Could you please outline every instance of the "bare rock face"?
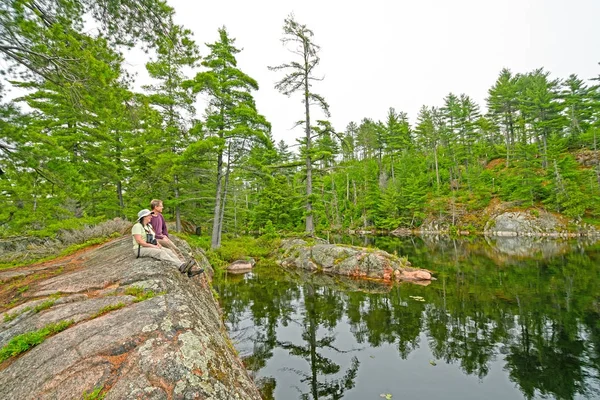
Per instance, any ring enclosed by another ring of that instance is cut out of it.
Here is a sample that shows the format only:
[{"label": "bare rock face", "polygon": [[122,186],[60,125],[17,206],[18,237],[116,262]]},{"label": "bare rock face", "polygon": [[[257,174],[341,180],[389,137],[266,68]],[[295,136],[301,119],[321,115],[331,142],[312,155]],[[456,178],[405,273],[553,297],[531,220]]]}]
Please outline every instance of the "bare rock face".
[{"label": "bare rock face", "polygon": [[[131,238],[126,236],[94,249],[51,264],[29,267],[23,276],[10,271],[0,272],[3,288],[14,284],[20,279],[29,279],[29,284],[19,301],[0,315],[0,344],[4,345],[17,335],[37,330],[51,323],[73,321],[71,326],[22,354],[8,359],[0,365],[0,399],[79,399],[99,388],[105,399],[260,399],[260,395],[237,356],[222,324],[220,312],[212,294],[207,275],[200,275],[190,278],[179,273],[175,267],[149,258],[136,259],[131,248]],[[182,250],[190,251],[185,243],[177,242]]]},{"label": "bare rock face", "polygon": [[530,210],[522,211],[504,212],[491,219],[486,225],[485,230],[485,234],[499,236],[560,236],[561,232],[566,232],[566,224],[553,215],[545,211]]},{"label": "bare rock face", "polygon": [[429,271],[412,268],[408,260],[390,254],[384,251],[350,246],[322,244],[309,245],[306,241],[299,239],[289,239],[282,241],[279,262],[280,266],[299,268],[311,271],[318,271],[345,276],[369,278],[390,281],[394,280],[411,281],[432,280],[431,274]]}]

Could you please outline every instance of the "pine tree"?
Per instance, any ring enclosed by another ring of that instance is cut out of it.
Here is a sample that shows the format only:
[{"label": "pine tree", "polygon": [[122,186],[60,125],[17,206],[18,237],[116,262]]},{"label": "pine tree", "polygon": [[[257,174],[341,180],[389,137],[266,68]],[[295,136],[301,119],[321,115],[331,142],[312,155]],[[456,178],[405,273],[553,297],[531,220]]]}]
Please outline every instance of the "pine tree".
[{"label": "pine tree", "polygon": [[315,231],[313,216],[313,204],[312,149],[311,105],[318,105],[326,117],[330,116],[329,107],[323,96],[312,91],[313,82],[321,79],[315,76],[315,69],[318,65],[320,60],[318,54],[320,47],[313,42],[313,32],[304,25],[299,24],[291,14],[284,22],[284,36],[282,40],[283,44],[292,47],[291,51],[299,57],[299,61],[293,61],[269,68],[274,71],[283,71],[287,73],[275,86],[282,94],[289,96],[297,92],[301,92],[304,106],[304,138],[306,149],[305,155],[306,175],[306,232],[312,235]]},{"label": "pine tree", "polygon": [[494,86],[488,91],[487,106],[491,116],[491,120],[500,126],[505,138],[506,160],[506,165],[509,166],[512,155],[512,147],[515,141],[516,122],[518,109],[518,99],[517,94],[518,92],[517,79],[509,70],[505,68],[501,72]]},{"label": "pine tree", "polygon": [[184,70],[195,66],[199,58],[197,47],[191,37],[191,31],[175,25],[170,17],[165,35],[160,38],[156,47],[156,59],[147,63],[146,68],[150,76],[157,82],[143,87],[148,93],[148,102],[159,112],[162,122],[152,133],[147,135],[144,148],[148,157],[155,165],[152,172],[147,179],[162,183],[159,187],[155,187],[155,197],[166,199],[173,197],[175,202],[176,229],[178,233],[181,228],[181,206],[182,188],[186,186],[186,179],[181,173],[180,157],[184,150],[197,138],[192,136],[189,129],[192,124],[191,117],[195,112],[193,104],[194,99],[191,93],[182,86],[187,79]]},{"label": "pine tree", "polygon": [[577,75],[571,74],[568,79],[564,80],[561,84],[560,98],[564,101],[564,112],[569,122],[567,127],[569,138],[572,143],[576,143],[580,135],[588,130],[590,126],[592,113],[590,90],[583,80],[579,79]]},{"label": "pine tree", "polygon": [[255,142],[272,148],[273,144],[270,135],[270,125],[263,116],[258,113],[251,91],[258,90],[258,83],[238,68],[235,55],[241,51],[234,46],[235,39],[230,38],[225,28],[218,29],[219,41],[208,45],[210,53],[201,63],[208,71],[198,73],[190,84],[195,93],[202,92],[209,96],[209,104],[206,111],[207,117],[204,128],[206,137],[213,136],[216,140],[215,152],[217,157],[216,170],[216,188],[211,245],[213,249],[220,247],[223,226],[224,210],[227,197],[228,182],[232,169],[239,166]]},{"label": "pine tree", "polygon": [[565,123],[565,119],[561,114],[563,106],[559,100],[558,92],[559,86],[559,79],[549,80],[549,73],[541,68],[522,76],[519,80],[521,85],[520,100],[520,108],[525,121],[528,125],[530,134],[529,138],[537,143],[540,148],[540,152],[542,156],[542,168],[548,168],[548,140],[552,134],[560,134]]}]

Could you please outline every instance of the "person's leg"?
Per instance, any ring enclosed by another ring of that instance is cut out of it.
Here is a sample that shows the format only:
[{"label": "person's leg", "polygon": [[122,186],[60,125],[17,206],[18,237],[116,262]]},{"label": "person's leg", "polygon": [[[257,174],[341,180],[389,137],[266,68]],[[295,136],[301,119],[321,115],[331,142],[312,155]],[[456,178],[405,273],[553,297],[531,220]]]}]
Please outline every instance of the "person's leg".
[{"label": "person's leg", "polygon": [[182,262],[172,250],[165,248],[161,248],[162,254],[162,260],[167,261],[173,263],[178,266],[181,265]]},{"label": "person's leg", "polygon": [[162,249],[142,247],[140,249],[140,257],[149,257],[154,258],[160,260],[169,262],[179,267],[182,263],[171,250],[167,249]]},{"label": "person's leg", "polygon": [[162,239],[157,239],[157,242],[162,246],[166,248],[171,250],[182,262],[186,259],[178,248],[170,239],[166,238]]}]

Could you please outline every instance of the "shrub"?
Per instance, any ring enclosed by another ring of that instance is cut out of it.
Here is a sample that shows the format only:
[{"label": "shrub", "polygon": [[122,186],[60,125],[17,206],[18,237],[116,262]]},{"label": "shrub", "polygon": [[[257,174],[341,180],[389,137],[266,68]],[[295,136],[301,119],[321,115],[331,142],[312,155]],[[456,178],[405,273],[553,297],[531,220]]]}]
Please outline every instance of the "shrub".
[{"label": "shrub", "polygon": [[74,323],[72,320],[49,324],[36,331],[30,332],[13,337],[0,351],[0,362],[24,352],[42,343],[47,338],[66,329]]}]

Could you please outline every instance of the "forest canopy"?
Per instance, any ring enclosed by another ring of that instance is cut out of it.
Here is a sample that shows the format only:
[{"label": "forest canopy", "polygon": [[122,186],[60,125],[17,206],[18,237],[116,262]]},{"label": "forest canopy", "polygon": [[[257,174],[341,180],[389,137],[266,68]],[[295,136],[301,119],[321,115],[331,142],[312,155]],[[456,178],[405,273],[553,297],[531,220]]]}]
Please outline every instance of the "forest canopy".
[{"label": "forest canopy", "polygon": [[[468,94],[448,93],[437,106],[423,105],[412,125],[406,112],[389,107],[385,120],[362,118],[343,127],[332,126],[326,97],[319,92],[321,72],[319,37],[292,15],[282,21],[281,39],[291,57],[270,68],[282,96],[298,96],[298,115],[302,115],[296,146],[274,141],[268,111],[258,109],[253,95],[266,83],[257,81],[238,65],[236,55],[243,51],[224,26],[210,38],[194,38],[190,30],[174,23],[174,10],[161,0],[7,0],[0,5],[0,47],[2,80],[0,84],[0,235],[52,235],[60,228],[75,227],[117,217],[131,218],[154,197],[165,200],[167,218],[212,232],[212,248],[220,246],[222,232],[243,233],[269,230],[318,232],[362,228],[417,228],[431,217],[462,228],[481,229],[480,212],[495,201],[513,203],[515,207],[548,209],[576,221],[599,224],[600,165],[597,144],[600,122],[600,78],[585,81],[574,74],[557,78],[544,68],[515,72],[508,68],[500,70],[484,104],[477,104]],[[124,68],[125,54],[135,45],[148,51],[146,69],[153,82],[137,90],[134,78]],[[198,95],[208,99],[206,109],[196,109]],[[7,97],[8,86],[22,95]]]}]

